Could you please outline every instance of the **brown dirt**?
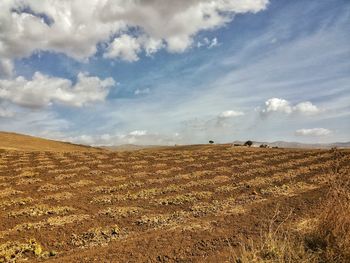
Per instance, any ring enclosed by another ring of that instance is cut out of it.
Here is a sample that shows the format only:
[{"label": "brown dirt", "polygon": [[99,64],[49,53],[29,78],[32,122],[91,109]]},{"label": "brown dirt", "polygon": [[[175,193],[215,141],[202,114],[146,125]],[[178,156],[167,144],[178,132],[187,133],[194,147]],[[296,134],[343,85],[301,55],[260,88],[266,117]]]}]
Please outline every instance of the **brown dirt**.
[{"label": "brown dirt", "polygon": [[[290,223],[296,227],[315,215],[327,191],[329,179],[333,176],[335,162],[333,152],[324,150],[254,149],[219,145],[213,146],[176,147],[167,149],[152,149],[129,152],[56,152],[0,150],[0,263],[2,254],[15,254],[15,259],[26,259],[30,261],[79,262],[227,262],[242,236],[255,238],[265,228],[278,208],[280,212],[277,222],[287,217]],[[337,160],[337,168],[350,172],[350,151],[343,150]]]}]

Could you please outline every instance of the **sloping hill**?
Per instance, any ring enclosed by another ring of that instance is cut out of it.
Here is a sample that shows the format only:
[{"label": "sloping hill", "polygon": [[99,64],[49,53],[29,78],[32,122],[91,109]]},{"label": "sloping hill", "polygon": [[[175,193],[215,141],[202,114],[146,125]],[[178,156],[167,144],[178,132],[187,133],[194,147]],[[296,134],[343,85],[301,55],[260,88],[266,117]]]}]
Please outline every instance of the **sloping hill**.
[{"label": "sloping hill", "polygon": [[100,151],[101,149],[94,148],[89,146],[79,145],[69,143],[65,142],[56,141],[25,135],[13,133],[5,132],[0,132],[0,149],[12,150],[33,151],[53,151],[57,152],[88,151]]}]

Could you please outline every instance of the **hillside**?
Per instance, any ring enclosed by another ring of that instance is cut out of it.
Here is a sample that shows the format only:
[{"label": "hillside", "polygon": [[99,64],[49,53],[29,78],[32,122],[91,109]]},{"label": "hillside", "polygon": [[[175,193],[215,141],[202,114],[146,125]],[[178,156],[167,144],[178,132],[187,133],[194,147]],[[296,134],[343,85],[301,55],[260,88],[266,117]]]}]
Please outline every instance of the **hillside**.
[{"label": "hillside", "polygon": [[47,151],[64,152],[87,151],[98,151],[99,149],[87,146],[72,144],[71,143],[55,141],[31,136],[13,133],[5,132],[0,132],[0,149],[11,150],[34,151]]}]

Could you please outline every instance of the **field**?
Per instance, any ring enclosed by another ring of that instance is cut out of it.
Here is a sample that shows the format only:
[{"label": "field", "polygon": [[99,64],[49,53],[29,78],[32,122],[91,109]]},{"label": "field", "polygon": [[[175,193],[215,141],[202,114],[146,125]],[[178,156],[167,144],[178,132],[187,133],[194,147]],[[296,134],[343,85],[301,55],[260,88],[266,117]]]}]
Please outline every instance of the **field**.
[{"label": "field", "polygon": [[32,261],[71,262],[240,262],[232,260],[242,249],[242,240],[260,241],[263,232],[274,226],[286,226],[291,234],[306,231],[312,225],[327,197],[331,184],[339,173],[349,176],[350,170],[350,151],[245,148],[226,145],[172,147],[172,148],[114,152],[110,151],[17,151],[6,149],[0,150],[0,262]]}]

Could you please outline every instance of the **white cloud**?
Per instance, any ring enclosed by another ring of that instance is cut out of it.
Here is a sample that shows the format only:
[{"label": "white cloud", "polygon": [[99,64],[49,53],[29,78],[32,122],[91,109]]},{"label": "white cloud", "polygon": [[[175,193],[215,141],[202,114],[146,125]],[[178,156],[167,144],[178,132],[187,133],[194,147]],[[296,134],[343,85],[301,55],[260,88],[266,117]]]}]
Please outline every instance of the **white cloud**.
[{"label": "white cloud", "polygon": [[218,40],[215,36],[212,40],[209,40],[206,36],[202,41],[198,41],[197,44],[197,48],[199,48],[203,46],[207,47],[209,49],[215,47],[219,45]]},{"label": "white cloud", "polygon": [[297,105],[293,107],[293,111],[304,114],[316,114],[320,112],[320,109],[316,106],[311,103],[312,102],[307,101],[306,102],[302,102],[297,104]]},{"label": "white cloud", "polygon": [[0,78],[9,78],[13,76],[14,74],[14,67],[13,62],[9,59],[0,59]]},{"label": "white cloud", "polygon": [[323,128],[314,128],[310,129],[300,129],[295,131],[295,135],[300,136],[326,136],[330,134],[331,134],[331,130]]},{"label": "white cloud", "polygon": [[265,102],[265,106],[266,106],[261,112],[265,114],[267,114],[271,112],[280,112],[289,114],[292,113],[292,108],[287,100],[276,98],[271,98]]},{"label": "white cloud", "polygon": [[288,114],[297,113],[305,115],[310,115],[319,113],[321,110],[316,106],[310,102],[308,101],[299,103],[294,106],[288,101],[284,99],[276,98],[271,98],[265,102],[265,106],[266,107],[259,111],[262,113],[260,114],[267,115],[274,112],[278,112]]},{"label": "white cloud", "polygon": [[61,78],[51,77],[44,75],[39,72],[36,72],[31,80],[28,80],[20,76],[15,79],[5,80],[0,80],[0,99],[10,102],[23,107],[38,108],[48,106],[54,103],[64,104],[71,106],[80,107],[95,102],[104,101],[108,94],[110,89],[116,82],[111,78],[109,78],[102,80],[97,77],[90,76],[84,73],[78,73],[77,80],[74,85],[70,80]]},{"label": "white cloud", "polygon": [[164,47],[163,41],[161,40],[148,37],[144,36],[139,37],[139,38],[143,48],[145,51],[147,56],[150,56],[155,53],[160,49]]},{"label": "white cloud", "polygon": [[108,48],[107,52],[104,55],[105,58],[119,58],[126,61],[131,62],[137,61],[139,58],[138,59],[138,54],[141,50],[141,45],[138,41],[138,39],[130,36],[126,34],[124,34],[119,37],[115,39],[114,40]]},{"label": "white cloud", "polygon": [[145,95],[150,93],[150,89],[148,88],[144,88],[146,89],[136,89],[134,92],[135,95]]},{"label": "white cloud", "polygon": [[219,114],[219,118],[227,118],[236,117],[244,115],[244,113],[240,111],[239,111],[227,110],[229,111],[225,111]]},{"label": "white cloud", "polygon": [[162,40],[159,40],[148,37],[145,35],[141,35],[137,37],[134,37],[124,33],[114,39],[112,43],[108,46],[106,51],[103,56],[106,58],[115,59],[119,59],[130,62],[134,62],[139,60],[139,54],[144,50],[147,56],[151,56],[164,46]]},{"label": "white cloud", "polygon": [[[148,54],[154,53],[163,46],[170,52],[182,52],[191,46],[194,37],[199,31],[215,29],[224,25],[233,19],[234,14],[260,11],[266,8],[269,0],[220,0],[216,1],[200,0],[153,0],[147,1],[127,0],[84,0],[48,0],[44,1],[32,0],[1,0],[0,5],[0,23],[1,27],[0,44],[0,57],[9,59],[25,57],[40,50],[60,52],[77,59],[85,59],[95,54],[97,43],[109,42],[111,36],[128,34],[130,38],[136,37],[136,41],[126,42],[131,44],[128,52],[125,46],[121,48],[125,43],[125,39],[116,38],[107,53],[106,57],[118,57],[134,62],[141,48]],[[141,42],[144,38],[149,40]]]},{"label": "white cloud", "polygon": [[136,136],[142,136],[147,134],[147,131],[145,130],[137,130],[130,132],[129,135]]},{"label": "white cloud", "polygon": [[214,37],[208,47],[209,49],[215,47],[219,45],[217,38],[215,36],[215,39]]}]

